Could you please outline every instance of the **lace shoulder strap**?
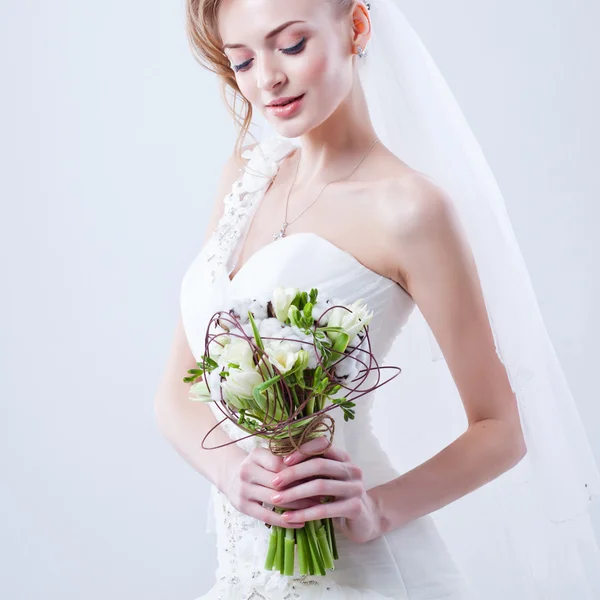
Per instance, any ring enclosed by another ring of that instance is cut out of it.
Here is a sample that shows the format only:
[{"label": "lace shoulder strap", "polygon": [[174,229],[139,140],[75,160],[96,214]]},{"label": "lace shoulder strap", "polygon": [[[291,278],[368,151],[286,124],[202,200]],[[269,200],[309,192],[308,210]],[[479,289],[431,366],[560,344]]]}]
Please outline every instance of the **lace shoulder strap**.
[{"label": "lace shoulder strap", "polygon": [[221,270],[223,271],[241,235],[245,230],[256,207],[278,172],[280,162],[298,146],[289,139],[276,134],[266,138],[241,155],[249,160],[242,169],[242,173],[232,185],[232,189],[224,198],[224,212],[206,247],[207,251],[207,262],[211,267],[213,283]]}]

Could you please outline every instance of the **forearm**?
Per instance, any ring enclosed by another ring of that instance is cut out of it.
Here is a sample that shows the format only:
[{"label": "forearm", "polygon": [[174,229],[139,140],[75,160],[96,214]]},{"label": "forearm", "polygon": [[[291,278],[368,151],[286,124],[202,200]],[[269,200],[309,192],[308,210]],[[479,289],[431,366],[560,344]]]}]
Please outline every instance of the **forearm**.
[{"label": "forearm", "polygon": [[[203,403],[191,401],[187,397],[188,384],[178,397],[158,397],[155,403],[156,418],[161,432],[171,445],[184,459],[193,468],[216,486],[219,490],[224,491],[233,468],[247,455],[236,443],[212,450],[206,450],[201,447],[202,440],[208,431],[218,423],[209,406]],[[208,435],[205,445],[212,448],[232,441],[221,428],[219,426]]]},{"label": "forearm", "polygon": [[429,460],[385,484],[375,487],[368,491],[378,509],[381,526],[381,534],[394,530],[412,520],[435,511],[462,497],[494,479],[517,464],[525,454],[524,444],[521,437],[508,432],[508,428],[503,422],[495,420],[484,420],[472,424],[465,433]]}]

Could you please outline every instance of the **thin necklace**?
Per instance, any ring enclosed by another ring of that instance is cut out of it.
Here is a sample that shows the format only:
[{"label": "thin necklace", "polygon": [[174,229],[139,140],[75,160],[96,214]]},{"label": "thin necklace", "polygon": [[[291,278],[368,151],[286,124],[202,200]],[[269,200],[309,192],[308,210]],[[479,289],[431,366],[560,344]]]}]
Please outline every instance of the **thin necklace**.
[{"label": "thin necklace", "polygon": [[300,159],[297,162],[295,174],[287,194],[286,200],[284,221],[281,230],[277,233],[273,235],[273,239],[275,240],[283,238],[286,234],[286,230],[288,226],[298,220],[318,199],[325,188],[331,183],[342,181],[349,178],[356,170],[365,159],[375,144],[380,139],[376,138],[362,158],[350,173],[343,178],[326,183],[321,189],[315,199],[294,219],[288,222],[287,220],[288,206],[290,194],[295,183],[298,172]]}]

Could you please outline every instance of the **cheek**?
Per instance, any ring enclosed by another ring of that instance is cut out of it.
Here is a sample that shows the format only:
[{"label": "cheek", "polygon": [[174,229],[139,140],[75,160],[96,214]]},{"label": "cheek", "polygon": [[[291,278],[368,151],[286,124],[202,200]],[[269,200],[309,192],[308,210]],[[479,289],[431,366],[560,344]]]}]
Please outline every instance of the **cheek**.
[{"label": "cheek", "polygon": [[324,54],[317,57],[313,57],[305,66],[302,73],[302,87],[311,93],[314,97],[318,97],[323,104],[326,104],[328,100],[336,99],[339,93],[340,76],[343,71],[342,65],[337,65],[335,60]]},{"label": "cheek", "polygon": [[312,57],[310,61],[308,61],[303,70],[303,79],[308,82],[313,82],[318,84],[327,78],[329,67],[329,61],[325,55],[321,55],[317,57]]}]

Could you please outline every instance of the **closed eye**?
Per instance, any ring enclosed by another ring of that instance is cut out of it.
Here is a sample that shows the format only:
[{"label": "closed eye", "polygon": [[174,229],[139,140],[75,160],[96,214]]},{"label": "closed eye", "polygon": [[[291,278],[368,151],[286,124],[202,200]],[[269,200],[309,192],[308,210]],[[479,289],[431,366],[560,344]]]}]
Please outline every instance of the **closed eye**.
[{"label": "closed eye", "polygon": [[300,42],[296,45],[290,48],[280,50],[285,54],[294,54],[298,53],[303,49],[305,45],[306,39],[307,38],[303,37]]},{"label": "closed eye", "polygon": [[[281,52],[288,55],[298,54],[305,48],[306,39],[304,36],[299,43],[294,46],[289,48],[281,49]],[[243,71],[248,70],[245,68],[250,65],[253,59],[249,59],[249,60],[241,64],[237,65],[232,65],[233,72]]]}]

